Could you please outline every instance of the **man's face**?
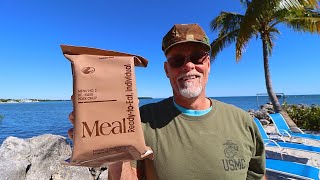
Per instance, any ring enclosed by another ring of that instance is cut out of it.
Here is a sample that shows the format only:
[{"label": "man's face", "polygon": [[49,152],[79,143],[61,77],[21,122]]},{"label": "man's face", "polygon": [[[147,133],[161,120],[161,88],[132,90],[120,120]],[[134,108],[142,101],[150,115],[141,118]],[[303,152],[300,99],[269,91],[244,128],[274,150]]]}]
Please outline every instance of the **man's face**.
[{"label": "man's face", "polygon": [[167,62],[165,62],[164,66],[167,76],[170,80],[174,95],[177,98],[181,97],[188,98],[192,98],[197,97],[201,95],[205,97],[205,86],[208,80],[208,76],[210,71],[210,58],[206,51],[204,47],[196,43],[184,43],[173,46],[168,52],[167,55]]}]

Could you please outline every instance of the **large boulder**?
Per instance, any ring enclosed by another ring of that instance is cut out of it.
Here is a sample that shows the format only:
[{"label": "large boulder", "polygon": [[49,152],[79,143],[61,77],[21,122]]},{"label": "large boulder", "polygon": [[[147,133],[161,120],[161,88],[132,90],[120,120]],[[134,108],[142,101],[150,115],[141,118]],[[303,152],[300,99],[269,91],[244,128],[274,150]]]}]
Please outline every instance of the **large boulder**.
[{"label": "large boulder", "polygon": [[107,172],[105,167],[101,168],[93,168],[69,166],[62,165],[60,162],[70,157],[71,153],[71,148],[64,137],[56,135],[47,134],[27,139],[22,139],[14,137],[8,137],[3,143],[0,148],[0,180],[5,180],[74,180],[103,179],[107,178]]}]

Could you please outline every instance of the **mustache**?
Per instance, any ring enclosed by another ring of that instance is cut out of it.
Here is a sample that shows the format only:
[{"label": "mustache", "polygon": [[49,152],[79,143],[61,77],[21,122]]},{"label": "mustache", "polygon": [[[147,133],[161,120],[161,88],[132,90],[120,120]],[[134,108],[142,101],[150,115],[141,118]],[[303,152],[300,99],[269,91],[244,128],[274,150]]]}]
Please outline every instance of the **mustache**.
[{"label": "mustache", "polygon": [[190,76],[197,76],[201,78],[203,75],[201,73],[195,72],[188,72],[186,73],[180,74],[177,79],[179,80],[185,77]]}]

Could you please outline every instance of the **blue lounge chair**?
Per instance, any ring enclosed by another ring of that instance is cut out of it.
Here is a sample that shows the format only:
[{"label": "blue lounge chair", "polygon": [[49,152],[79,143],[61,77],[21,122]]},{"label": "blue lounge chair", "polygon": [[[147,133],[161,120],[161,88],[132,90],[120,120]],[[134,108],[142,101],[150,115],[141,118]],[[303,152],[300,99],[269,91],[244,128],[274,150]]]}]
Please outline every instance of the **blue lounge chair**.
[{"label": "blue lounge chair", "polygon": [[276,172],[274,173],[285,175],[290,177],[291,178],[295,178],[307,180],[319,180],[320,178],[319,172],[320,172],[319,168],[307,165],[294,162],[278,160],[270,159],[266,159],[266,170],[272,172]]},{"label": "blue lounge chair", "polygon": [[276,146],[280,148],[282,151],[285,147],[286,148],[297,150],[306,151],[315,153],[319,153],[320,155],[320,147],[311,146],[303,144],[292,143],[286,142],[282,139],[280,139],[284,142],[275,141],[269,138],[262,125],[258,119],[256,118],[254,118],[254,120],[264,141],[265,146]]},{"label": "blue lounge chair", "polygon": [[278,134],[282,135],[283,136],[288,136],[292,141],[292,138],[303,138],[315,140],[320,141],[320,136],[318,135],[309,134],[305,134],[301,129],[297,128],[297,130],[300,132],[292,132],[286,122],[282,115],[279,113],[275,113],[273,114],[269,114],[269,116],[273,122],[276,128]]}]

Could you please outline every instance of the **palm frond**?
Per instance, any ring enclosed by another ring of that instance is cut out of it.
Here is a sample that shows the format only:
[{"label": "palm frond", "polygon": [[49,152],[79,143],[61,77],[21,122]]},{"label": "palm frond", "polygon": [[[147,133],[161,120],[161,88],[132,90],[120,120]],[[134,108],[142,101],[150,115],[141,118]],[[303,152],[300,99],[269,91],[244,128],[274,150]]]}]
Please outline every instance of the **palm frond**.
[{"label": "palm frond", "polygon": [[274,34],[280,34],[280,31],[276,28],[272,25],[274,24],[270,25],[269,32],[269,33]]},{"label": "palm frond", "polygon": [[244,36],[240,37],[239,38],[239,34],[236,41],[236,61],[239,62],[241,60],[243,52],[244,52],[248,43],[252,36],[256,36],[258,34],[254,31],[251,32],[253,33],[247,33],[247,36],[243,37]]},{"label": "palm frond", "polygon": [[320,2],[319,0],[300,0],[299,2],[305,7],[315,8],[319,8],[319,6],[318,2]]},{"label": "palm frond", "polygon": [[281,19],[284,24],[296,31],[310,32],[313,33],[320,33],[320,13],[318,9],[306,9],[302,10],[293,10],[289,12],[287,16]]},{"label": "palm frond", "polygon": [[284,22],[286,25],[296,31],[308,32],[315,33],[319,33],[320,35],[320,17],[312,17],[308,18],[296,18],[292,19],[289,21]]},{"label": "palm frond", "polygon": [[282,22],[276,19],[274,21],[270,22],[269,26],[270,28],[274,28],[276,30],[274,31],[278,31],[276,33],[280,34],[280,31],[279,30],[275,28],[277,24],[278,26],[278,24]]},{"label": "palm frond", "polygon": [[[267,11],[271,9],[266,9],[269,5],[273,6],[273,8],[278,7],[286,9],[302,9],[302,8],[307,6],[312,7],[316,7],[320,6],[318,4],[319,0],[271,0],[263,1],[259,0],[259,2],[262,8],[264,8],[267,10]],[[250,3],[254,1],[255,0],[240,0],[240,3],[245,6],[246,9]]]},{"label": "palm frond", "polygon": [[211,55],[212,59],[216,59],[215,58],[219,52],[220,52],[226,47],[235,42],[238,35],[239,30],[236,30],[232,31],[220,36],[211,43]]},{"label": "palm frond", "polygon": [[211,21],[210,25],[210,29],[213,31],[218,31],[218,38],[212,42],[211,47],[212,45],[212,50],[211,55],[213,58],[216,57],[217,53],[219,52],[225,47],[231,43],[236,41],[237,35],[238,37],[240,25],[243,19],[243,15],[234,13],[226,12],[221,12],[216,18]]},{"label": "palm frond", "polygon": [[[265,33],[267,27],[276,19],[281,19],[278,21],[283,21],[283,18],[287,20],[288,12],[300,12],[304,11],[305,7],[304,5],[308,5],[308,7],[317,7],[317,0],[268,0],[264,1],[258,0],[252,0],[248,7],[241,23],[240,28],[239,34],[236,45],[236,53],[237,61],[239,61],[246,45],[252,36],[258,31],[261,33]],[[309,31],[314,32],[319,29],[318,23],[314,22],[308,25]],[[299,29],[299,22],[294,23],[292,19],[290,24],[293,29]],[[270,38],[269,45],[270,49],[268,49],[270,55],[272,50],[273,45]],[[278,22],[276,21],[273,25],[275,26]],[[296,16],[301,16],[301,14],[297,14]],[[305,29],[307,27],[301,26]]]},{"label": "palm frond", "polygon": [[297,9],[300,9],[304,6],[298,1],[300,0],[294,0],[286,1],[288,0],[284,0],[279,2],[279,6],[277,6],[281,9],[295,9],[293,8]]},{"label": "palm frond", "polygon": [[270,2],[265,3],[268,4],[274,7],[274,8],[285,9],[303,9],[305,7],[312,7],[317,8],[319,6],[318,3],[319,0],[266,0]]},{"label": "palm frond", "polygon": [[253,0],[249,5],[245,14],[240,25],[240,28],[239,33],[237,38],[236,47],[236,58],[237,62],[241,59],[243,51],[245,50],[245,47],[248,42],[251,38],[252,36],[256,34],[257,30],[259,27],[259,20],[258,20],[261,15],[259,12],[255,11],[256,6],[258,6],[257,3],[257,1]]},{"label": "palm frond", "polygon": [[275,44],[275,42],[274,44],[276,37],[277,39],[276,34],[280,34],[280,31],[277,29],[271,26],[269,26],[267,40],[266,38],[267,44],[268,55],[270,56],[272,55],[272,51]]},{"label": "palm frond", "polygon": [[217,31],[219,32],[219,36],[235,30],[235,29],[239,29],[240,25],[241,20],[242,22],[243,15],[235,13],[227,12],[221,12],[219,15],[210,22],[210,27],[211,31]]}]

